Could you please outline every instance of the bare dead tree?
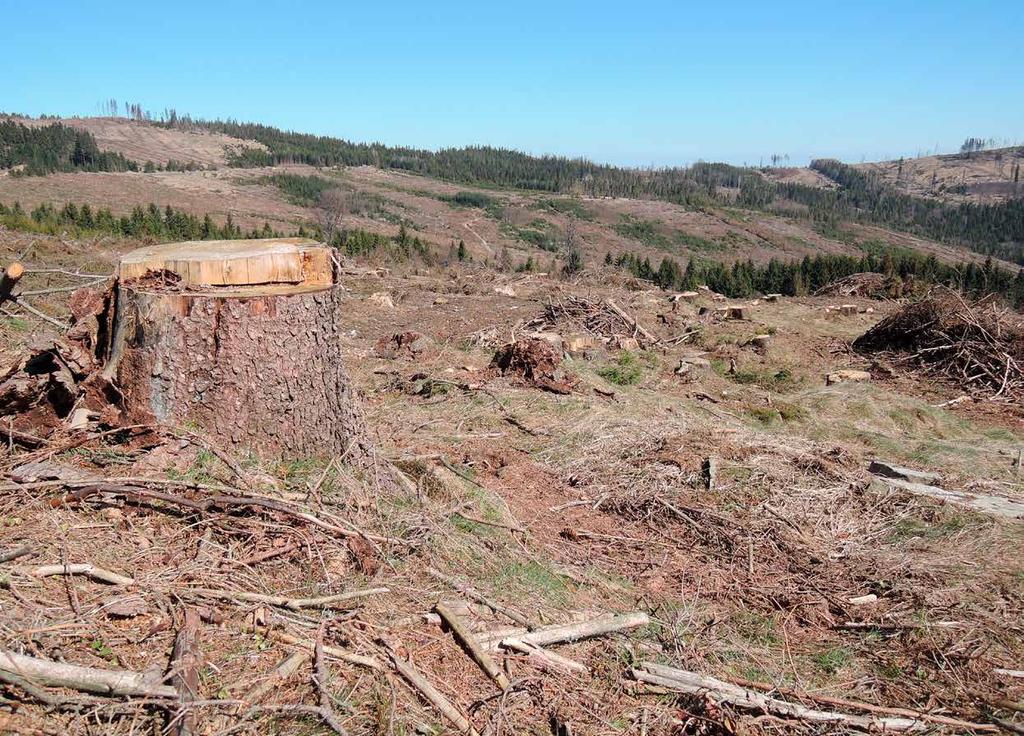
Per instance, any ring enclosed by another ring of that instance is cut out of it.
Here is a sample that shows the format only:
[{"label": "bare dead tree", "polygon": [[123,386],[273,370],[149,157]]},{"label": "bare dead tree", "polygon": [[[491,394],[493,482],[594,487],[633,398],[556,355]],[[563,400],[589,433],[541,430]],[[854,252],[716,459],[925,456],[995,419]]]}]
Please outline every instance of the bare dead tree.
[{"label": "bare dead tree", "polygon": [[569,277],[574,276],[584,269],[584,263],[580,237],[576,220],[573,216],[568,218],[565,231],[563,275]]},{"label": "bare dead tree", "polygon": [[333,243],[336,235],[344,233],[343,221],[349,210],[348,195],[338,187],[324,191],[320,196],[316,213],[317,222],[320,227],[324,240],[328,244]]}]

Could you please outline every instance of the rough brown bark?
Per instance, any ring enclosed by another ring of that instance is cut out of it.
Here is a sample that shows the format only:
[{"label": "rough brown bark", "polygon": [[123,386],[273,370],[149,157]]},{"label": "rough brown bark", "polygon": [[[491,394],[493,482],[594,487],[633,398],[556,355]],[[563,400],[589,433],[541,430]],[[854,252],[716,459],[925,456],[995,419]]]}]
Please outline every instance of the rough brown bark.
[{"label": "rough brown bark", "polygon": [[347,461],[366,466],[374,451],[352,387],[343,367],[340,342],[342,296],[340,289],[269,288],[222,296],[214,292],[188,293],[136,287],[122,281],[118,288],[115,345],[106,372],[120,390],[128,423],[152,421],[174,426],[198,426],[208,437],[267,456],[324,457],[346,454]]}]

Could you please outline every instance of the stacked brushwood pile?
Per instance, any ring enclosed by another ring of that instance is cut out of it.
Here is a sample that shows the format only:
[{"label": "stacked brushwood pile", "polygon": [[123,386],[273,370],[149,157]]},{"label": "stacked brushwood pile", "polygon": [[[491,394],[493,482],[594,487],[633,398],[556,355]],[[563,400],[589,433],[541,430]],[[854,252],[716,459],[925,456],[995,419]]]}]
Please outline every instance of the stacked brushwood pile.
[{"label": "stacked brushwood pile", "polygon": [[1018,315],[1003,307],[991,298],[970,302],[953,290],[941,286],[931,291],[926,298],[905,307],[881,321],[854,342],[855,350],[870,353],[887,353],[900,362],[914,365],[928,374],[948,378],[966,392],[994,400],[1020,402],[1024,397],[1024,323]]},{"label": "stacked brushwood pile", "polygon": [[905,294],[910,285],[905,285],[901,279],[874,272],[866,272],[851,275],[829,283],[815,292],[814,296],[830,296],[859,297],[877,299],[899,298]]},{"label": "stacked brushwood pile", "polygon": [[657,345],[661,341],[639,323],[636,319],[611,300],[594,301],[574,295],[570,295],[560,300],[553,300],[546,304],[543,315],[534,318],[524,326],[528,329],[543,331],[568,327],[575,331],[585,332],[600,337],[612,337],[627,336],[635,338],[640,346],[645,348]]}]

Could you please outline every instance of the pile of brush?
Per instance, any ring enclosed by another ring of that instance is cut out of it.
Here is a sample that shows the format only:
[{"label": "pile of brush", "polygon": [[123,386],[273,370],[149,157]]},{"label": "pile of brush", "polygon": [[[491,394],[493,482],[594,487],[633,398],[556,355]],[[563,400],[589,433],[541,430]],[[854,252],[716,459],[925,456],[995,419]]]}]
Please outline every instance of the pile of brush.
[{"label": "pile of brush", "polygon": [[595,301],[569,294],[563,299],[550,301],[546,304],[543,315],[532,319],[523,326],[527,329],[537,331],[558,331],[568,329],[591,334],[600,337],[612,337],[629,336],[635,338],[643,349],[658,344],[659,340],[637,322],[636,318],[625,311],[612,300]]},{"label": "pile of brush", "polygon": [[814,292],[814,296],[832,296],[855,297],[878,299],[893,299],[903,297],[904,287],[903,281],[897,277],[888,277],[880,273],[866,272],[851,275],[832,282]]},{"label": "pile of brush", "polygon": [[940,287],[932,290],[924,299],[908,305],[880,322],[854,342],[853,347],[860,352],[890,354],[898,361],[914,365],[929,375],[942,376],[952,381],[967,393],[993,399],[1016,401],[1024,400],[1024,324],[1019,315],[1001,306],[992,298],[971,302],[951,289]]}]

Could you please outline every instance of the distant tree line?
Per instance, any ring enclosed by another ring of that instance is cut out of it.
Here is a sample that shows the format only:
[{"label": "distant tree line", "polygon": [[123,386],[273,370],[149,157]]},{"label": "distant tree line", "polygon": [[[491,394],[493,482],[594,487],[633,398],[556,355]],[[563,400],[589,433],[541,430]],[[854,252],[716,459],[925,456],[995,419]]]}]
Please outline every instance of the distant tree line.
[{"label": "distant tree line", "polygon": [[[429,265],[434,262],[434,255],[428,243],[418,236],[410,235],[406,227],[401,225],[395,237],[355,228],[337,231],[329,244],[351,256],[366,256],[378,254],[389,260],[404,261],[416,256]],[[323,239],[320,231],[313,231],[316,237]]]},{"label": "distant tree line", "polygon": [[227,120],[203,121],[174,113],[174,117],[158,124],[189,129],[198,127],[261,143],[268,149],[245,148],[231,154],[229,162],[231,166],[258,167],[289,163],[301,163],[317,166],[348,166],[367,165],[410,172],[446,180],[478,185],[556,192],[576,192],[597,196],[654,197],[690,204],[712,203],[717,186],[737,187],[748,170],[724,164],[699,163],[691,167],[655,169],[629,169],[594,163],[585,159],[554,156],[536,157],[513,150],[486,146],[444,149],[437,151],[389,146],[379,143],[356,143],[338,138],[285,131],[271,126]]},{"label": "distant tree line", "polygon": [[869,243],[864,246],[869,251],[861,257],[831,254],[819,254],[785,262],[774,258],[764,265],[756,265],[750,260],[736,262],[730,265],[714,261],[692,259],[684,266],[668,256],[655,268],[649,259],[627,252],[614,259],[609,254],[605,262],[627,270],[636,277],[652,281],[665,289],[688,290],[702,284],[717,292],[733,298],[750,297],[759,294],[778,293],[790,296],[805,295],[852,274],[870,272],[880,273],[906,280],[914,279],[933,284],[944,284],[976,296],[998,294],[1016,308],[1024,307],[1024,268],[1015,274],[994,265],[990,257],[982,266],[973,263],[953,265],[942,263],[933,255],[926,256],[914,251]]},{"label": "distant tree line", "polygon": [[986,139],[975,137],[968,137],[961,146],[960,152],[965,154],[969,157],[973,153],[979,152],[984,150],[988,147],[995,145],[995,139]]},{"label": "distant tree line", "polygon": [[30,127],[12,120],[1,120],[0,125],[0,169],[8,169],[19,166],[25,167],[15,171],[13,175],[44,175],[56,172],[85,171],[137,171],[139,165],[118,153],[100,150],[93,136],[86,131],[80,131],[57,123],[35,127]]},{"label": "distant tree line", "polygon": [[[142,239],[147,238],[164,241],[230,239],[268,237],[278,237],[282,235],[267,224],[244,233],[229,213],[223,224],[219,224],[208,214],[200,217],[168,206],[162,209],[155,204],[134,207],[130,215],[116,217],[108,208],[94,208],[87,204],[68,203],[59,208],[45,202],[27,213],[19,201],[10,206],[0,203],[0,223],[8,228],[54,235],[65,233],[73,237],[96,235],[109,235]],[[302,227],[296,235],[306,235]]]},{"label": "distant tree line", "polygon": [[[94,208],[88,204],[68,203],[59,208],[49,203],[44,203],[27,212],[18,201],[10,205],[0,204],[0,225],[11,229],[53,235],[67,234],[71,237],[102,235],[163,241],[208,240],[283,237],[284,233],[274,229],[266,222],[261,227],[244,232],[229,213],[223,224],[218,224],[209,213],[201,218],[170,206],[162,208],[152,202],[147,206],[136,206],[129,215],[115,216],[108,208]],[[349,229],[335,233],[330,244],[351,256],[366,256],[377,254],[389,260],[406,260],[415,256],[430,264],[434,257],[428,243],[416,235],[411,235],[403,224],[396,235],[390,236],[359,229]],[[291,235],[297,237],[310,237],[323,240],[323,236],[318,227],[301,225]]]}]

